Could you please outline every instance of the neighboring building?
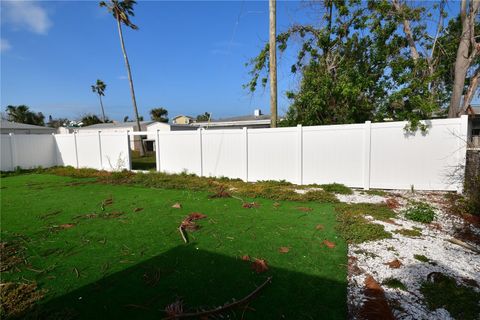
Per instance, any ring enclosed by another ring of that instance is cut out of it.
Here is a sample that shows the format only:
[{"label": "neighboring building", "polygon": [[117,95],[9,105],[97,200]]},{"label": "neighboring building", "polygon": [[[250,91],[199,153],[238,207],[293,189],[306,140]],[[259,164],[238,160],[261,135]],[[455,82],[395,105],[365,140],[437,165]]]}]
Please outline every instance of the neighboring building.
[{"label": "neighboring building", "polygon": [[[101,123],[97,124],[78,128],[76,131],[80,134],[95,133],[100,131],[103,132],[124,132],[128,131],[132,132],[137,131],[147,131],[147,126],[155,122],[153,121],[140,121],[141,130],[138,129],[136,122],[123,122]],[[132,150],[140,150],[141,146],[141,136],[135,136],[131,135],[130,138],[130,146]]]},{"label": "neighboring building", "polygon": [[196,122],[195,124],[200,127],[208,129],[237,129],[245,127],[250,128],[270,128],[270,115],[262,115],[261,110],[259,109],[255,109],[253,115],[240,116],[202,122]]},{"label": "neighboring building", "polygon": [[178,115],[172,119],[172,123],[174,124],[187,125],[193,123],[195,119],[193,117],[182,115]]},{"label": "neighboring building", "polygon": [[479,148],[480,146],[480,105],[470,105],[467,109],[467,113],[469,116],[470,121],[469,128],[470,128],[471,146]]},{"label": "neighboring building", "polygon": [[51,134],[56,132],[56,129],[48,127],[21,123],[13,122],[2,119],[0,123],[0,130],[1,134],[7,134],[11,133],[16,134]]}]

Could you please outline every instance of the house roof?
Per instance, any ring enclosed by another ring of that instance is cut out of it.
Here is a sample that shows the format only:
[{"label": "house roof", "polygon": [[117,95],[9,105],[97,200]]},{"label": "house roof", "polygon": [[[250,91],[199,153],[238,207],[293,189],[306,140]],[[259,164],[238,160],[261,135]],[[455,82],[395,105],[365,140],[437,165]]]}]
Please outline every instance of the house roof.
[{"label": "house roof", "polygon": [[174,117],[171,119],[176,119],[180,117],[184,117],[192,119],[193,119],[195,118],[190,116],[184,115],[178,115]]},{"label": "house roof", "polygon": [[[77,128],[80,130],[99,129],[97,130],[106,129],[116,129],[127,128],[136,127],[137,123],[135,122],[113,122],[111,123],[101,123],[83,127]],[[156,121],[141,121],[140,124],[142,126],[147,126],[150,124],[154,123]]]},{"label": "house roof", "polygon": [[5,129],[27,129],[44,130],[55,131],[55,129],[50,127],[41,126],[28,124],[13,122],[1,119],[0,124],[0,128]]}]

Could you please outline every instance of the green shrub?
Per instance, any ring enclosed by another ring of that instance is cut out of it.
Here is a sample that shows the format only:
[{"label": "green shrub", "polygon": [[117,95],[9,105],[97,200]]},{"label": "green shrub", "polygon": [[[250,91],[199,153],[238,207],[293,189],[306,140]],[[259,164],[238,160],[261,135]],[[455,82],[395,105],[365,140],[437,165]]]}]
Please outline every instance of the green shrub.
[{"label": "green shrub", "polygon": [[337,211],[344,212],[348,212],[355,215],[363,215],[361,216],[369,215],[375,218],[375,219],[384,221],[395,217],[395,212],[391,209],[385,204],[357,203],[359,204],[340,204],[336,206]]},{"label": "green shrub", "polygon": [[343,194],[348,195],[353,194],[353,193],[352,189],[342,184],[334,183],[330,184],[324,184],[319,186],[324,190],[324,191],[339,194]]},{"label": "green shrub", "polygon": [[422,235],[421,231],[412,229],[400,229],[393,232],[409,237],[419,237]]},{"label": "green shrub", "polygon": [[439,308],[445,308],[454,319],[471,320],[479,319],[477,318],[480,313],[480,304],[477,302],[480,301],[480,294],[473,289],[465,286],[458,285],[454,279],[442,274],[436,274],[434,280],[425,282],[422,284],[420,290],[424,297],[427,307],[431,310],[435,310]]},{"label": "green shrub", "polygon": [[395,289],[399,289],[405,291],[407,290],[406,287],[399,279],[395,278],[387,278],[381,283],[387,287]]},{"label": "green shrub", "polygon": [[404,214],[406,218],[415,221],[423,223],[429,223],[433,221],[435,217],[435,212],[433,208],[429,205],[425,203],[417,202],[412,202],[409,206],[405,211]]},{"label": "green shrub", "polygon": [[431,262],[429,261],[431,260],[424,255],[414,254],[414,258],[419,261],[427,263]]},{"label": "green shrub", "polygon": [[387,232],[382,225],[371,223],[366,219],[364,217],[347,212],[338,212],[337,217],[338,223],[336,227],[336,231],[349,243],[356,243],[356,244],[368,241],[381,240],[379,239],[391,238],[391,233]]}]

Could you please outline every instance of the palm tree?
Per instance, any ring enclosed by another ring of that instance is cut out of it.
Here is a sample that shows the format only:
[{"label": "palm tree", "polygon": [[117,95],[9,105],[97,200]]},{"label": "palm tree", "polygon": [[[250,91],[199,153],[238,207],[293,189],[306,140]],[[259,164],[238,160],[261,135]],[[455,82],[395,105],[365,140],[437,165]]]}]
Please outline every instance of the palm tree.
[{"label": "palm tree", "polygon": [[25,105],[14,106],[9,104],[6,108],[7,118],[10,121],[21,123],[44,126],[44,115],[40,112],[37,113],[30,111],[29,107]]},{"label": "palm tree", "polygon": [[168,116],[168,112],[165,108],[161,107],[157,108],[155,108],[150,110],[151,119],[155,121],[166,123],[168,123],[169,119]]},{"label": "palm tree", "polygon": [[91,86],[92,92],[96,93],[98,95],[100,102],[102,113],[102,117],[104,124],[106,121],[106,120],[103,103],[102,100],[102,96],[106,95],[104,93],[104,92],[106,88],[106,84],[102,81],[103,80],[97,79],[96,84],[95,84]]},{"label": "palm tree", "polygon": [[[130,16],[134,16],[134,12],[133,7],[137,2],[134,0],[109,0],[108,2],[102,1],[99,3],[100,7],[106,7],[108,11],[112,14],[117,23],[117,27],[119,35],[121,47],[123,54],[127,71],[132,99],[134,111],[139,132],[141,128],[136,101],[133,82],[130,66],[124,42],[122,28],[122,24],[134,30],[138,30],[138,27],[130,21]],[[145,153],[145,148],[142,142],[141,144],[140,154],[143,156]]]}]

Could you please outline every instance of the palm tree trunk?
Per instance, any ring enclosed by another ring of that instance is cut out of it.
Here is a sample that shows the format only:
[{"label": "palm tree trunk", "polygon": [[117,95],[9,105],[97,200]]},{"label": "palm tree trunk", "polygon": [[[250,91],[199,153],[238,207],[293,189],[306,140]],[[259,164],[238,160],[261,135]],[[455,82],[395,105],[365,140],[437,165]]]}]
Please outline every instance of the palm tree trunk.
[{"label": "palm tree trunk", "polygon": [[107,122],[106,121],[106,119],[105,115],[104,108],[102,100],[100,93],[98,96],[99,96],[100,103],[102,112],[102,115],[103,123]]},{"label": "palm tree trunk", "polygon": [[[138,112],[135,95],[133,81],[130,66],[125,47],[124,42],[120,19],[116,17],[119,36],[121,44],[121,48],[123,53],[129,81],[132,100],[135,115],[138,128],[139,131],[141,131],[141,127]],[[142,139],[141,142],[140,155],[143,156],[145,155],[145,150]]]}]

